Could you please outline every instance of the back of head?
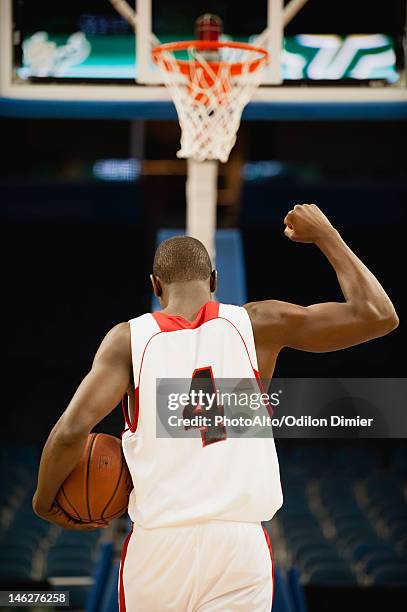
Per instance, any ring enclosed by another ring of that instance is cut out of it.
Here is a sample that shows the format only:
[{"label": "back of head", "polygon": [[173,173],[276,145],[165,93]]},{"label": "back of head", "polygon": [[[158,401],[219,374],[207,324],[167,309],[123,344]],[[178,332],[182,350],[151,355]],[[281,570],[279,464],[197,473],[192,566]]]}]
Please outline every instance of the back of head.
[{"label": "back of head", "polygon": [[178,236],[166,240],[161,243],[156,250],[153,267],[153,274],[161,279],[162,282],[169,284],[176,282],[187,282],[201,280],[203,281],[208,279],[212,271],[212,267],[209,255],[204,245],[198,240],[194,238],[186,236]]}]

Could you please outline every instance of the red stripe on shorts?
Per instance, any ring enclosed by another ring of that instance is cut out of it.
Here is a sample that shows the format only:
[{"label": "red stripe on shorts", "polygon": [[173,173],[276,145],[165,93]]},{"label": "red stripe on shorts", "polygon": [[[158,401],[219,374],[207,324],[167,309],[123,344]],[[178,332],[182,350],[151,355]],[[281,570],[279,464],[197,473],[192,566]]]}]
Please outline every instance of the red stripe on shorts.
[{"label": "red stripe on shorts", "polygon": [[124,542],[123,546],[120,566],[119,581],[119,612],[126,612],[125,598],[123,580],[123,574],[124,564],[127,552],[128,545],[130,540],[130,538],[133,532],[134,524],[133,524],[131,529]]},{"label": "red stripe on shorts", "polygon": [[274,596],[274,566],[273,553],[270,540],[269,535],[267,531],[263,525],[262,526],[263,530],[270,555],[272,567],[272,602],[273,604]]}]

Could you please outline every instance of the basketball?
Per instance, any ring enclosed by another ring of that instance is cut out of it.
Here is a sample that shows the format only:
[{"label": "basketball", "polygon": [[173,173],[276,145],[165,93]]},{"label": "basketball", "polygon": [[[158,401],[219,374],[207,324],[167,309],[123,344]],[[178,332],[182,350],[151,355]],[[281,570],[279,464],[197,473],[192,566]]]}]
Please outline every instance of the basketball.
[{"label": "basketball", "polygon": [[88,437],[81,460],[64,482],[57,495],[56,501],[63,511],[75,520],[83,522],[96,522],[103,521],[108,522],[120,516],[126,511],[128,504],[128,499],[132,486],[131,478],[122,451],[120,439],[110,435],[99,433],[91,433]]}]

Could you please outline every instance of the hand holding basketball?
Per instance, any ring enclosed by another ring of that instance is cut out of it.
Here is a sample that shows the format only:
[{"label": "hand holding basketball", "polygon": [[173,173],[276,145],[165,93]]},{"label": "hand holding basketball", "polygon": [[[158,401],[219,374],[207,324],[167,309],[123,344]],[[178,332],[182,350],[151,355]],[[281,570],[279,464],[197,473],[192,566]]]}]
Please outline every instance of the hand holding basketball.
[{"label": "hand holding basketball", "polygon": [[108,527],[108,523],[99,523],[93,522],[83,523],[72,518],[63,511],[55,502],[48,512],[42,513],[40,517],[62,528],[80,531],[86,531]]},{"label": "hand holding basketball", "polygon": [[331,223],[321,210],[314,204],[307,204],[299,205],[297,204],[286,216],[284,220],[285,228],[284,233],[291,241],[306,243],[315,243],[335,231]]},{"label": "hand holding basketball", "polygon": [[63,528],[85,531],[107,527],[110,521],[120,516],[127,510],[129,495],[132,488],[132,480],[124,458],[121,446],[121,440],[111,435],[98,433],[91,433],[88,437],[82,456],[74,469],[62,484],[53,503],[50,508],[41,508],[36,493],[33,499],[33,507],[35,512],[44,519]]},{"label": "hand holding basketball", "polygon": [[127,510],[129,495],[132,488],[132,481],[123,454],[121,446],[121,440],[111,435],[99,433],[91,433],[88,437],[82,457],[77,465],[61,486],[54,504],[62,513],[53,515],[63,522],[68,519],[62,526],[68,528],[74,528],[78,524],[87,526],[91,529],[106,525],[112,520],[120,516]]}]

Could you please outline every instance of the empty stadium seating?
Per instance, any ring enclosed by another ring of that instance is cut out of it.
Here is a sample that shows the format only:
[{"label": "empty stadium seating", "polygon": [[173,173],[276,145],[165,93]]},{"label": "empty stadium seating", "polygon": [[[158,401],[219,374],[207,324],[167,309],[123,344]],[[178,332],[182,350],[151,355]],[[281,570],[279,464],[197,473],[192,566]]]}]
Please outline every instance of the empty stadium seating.
[{"label": "empty stadium seating", "polygon": [[[99,551],[100,532],[83,532],[65,531],[37,517],[32,511],[32,498],[35,488],[39,450],[34,448],[21,448],[5,445],[2,449],[0,457],[0,473],[1,481],[4,486],[0,509],[0,585],[16,584],[20,582],[26,584],[48,581],[50,588],[62,588],[70,591],[71,607],[79,609],[84,607]],[[4,496],[4,490],[9,494]]]},{"label": "empty stadium seating", "polygon": [[316,447],[302,447],[286,452],[282,448],[280,456],[285,503],[277,518],[281,525],[285,543],[293,562],[299,569],[303,583],[317,584],[400,585],[407,585],[407,560],[406,545],[407,519],[406,492],[403,486],[402,476],[406,473],[407,454],[401,447],[386,455],[370,447],[341,448],[331,451],[324,446]]}]

